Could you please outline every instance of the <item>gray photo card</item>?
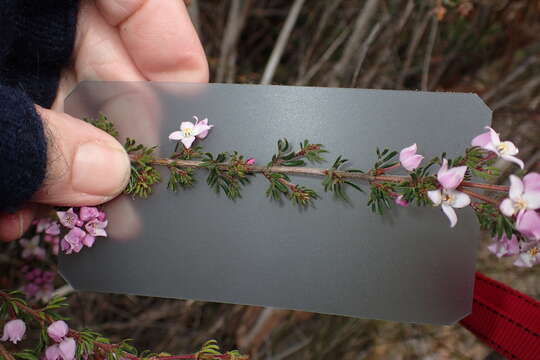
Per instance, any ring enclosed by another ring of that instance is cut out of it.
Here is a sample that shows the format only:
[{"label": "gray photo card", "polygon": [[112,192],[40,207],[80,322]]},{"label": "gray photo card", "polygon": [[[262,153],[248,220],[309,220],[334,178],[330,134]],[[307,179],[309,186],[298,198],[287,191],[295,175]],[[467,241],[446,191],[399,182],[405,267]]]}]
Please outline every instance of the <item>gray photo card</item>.
[{"label": "gray photo card", "polygon": [[[167,172],[163,171],[164,182],[155,186],[152,196],[143,200],[124,195],[105,205],[110,221],[108,239],[99,238],[94,247],[77,254],[60,257],[60,270],[67,281],[77,290],[132,294],[274,307],[348,316],[420,323],[451,324],[466,316],[471,310],[475,265],[479,233],[471,208],[458,209],[459,223],[452,229],[438,207],[394,207],[383,216],[375,214],[366,206],[367,194],[348,191],[349,202],[340,202],[324,191],[319,177],[295,176],[292,181],[311,187],[322,196],[313,206],[301,210],[288,202],[272,201],[264,195],[269,182],[262,176],[255,176],[236,202],[214,192],[206,184],[206,170],[197,170],[197,182],[192,188],[174,193],[167,189]],[[305,139],[325,145],[327,161],[314,167],[328,168],[338,155],[346,156],[352,168],[369,170],[376,159],[375,149],[387,147],[398,150],[415,143],[426,159],[446,153],[450,158],[461,154],[470,143],[472,136],[491,123],[491,112],[475,94],[250,85],[101,82],[83,82],[66,100],[66,112],[80,118],[106,115],[116,124],[121,138],[130,137],[149,146],[158,145],[157,156],[168,157],[177,143],[167,139],[170,133],[179,129],[181,121],[192,121],[193,116],[207,118],[214,127],[206,138],[198,143],[208,152],[238,151],[264,165],[270,161],[278,139],[286,138],[296,146]]]}]

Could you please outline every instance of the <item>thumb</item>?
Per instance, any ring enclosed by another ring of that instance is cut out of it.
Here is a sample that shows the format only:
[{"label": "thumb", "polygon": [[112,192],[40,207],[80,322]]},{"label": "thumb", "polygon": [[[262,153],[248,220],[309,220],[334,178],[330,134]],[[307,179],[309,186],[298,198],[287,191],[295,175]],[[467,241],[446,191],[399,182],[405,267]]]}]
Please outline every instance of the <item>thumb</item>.
[{"label": "thumb", "polygon": [[115,139],[105,132],[81,120],[59,112],[37,107],[37,111],[41,115],[48,142],[48,159],[47,174],[41,189],[33,196],[33,201],[46,204],[71,206],[96,205],[107,201],[120,194],[128,182],[130,173],[130,160],[122,145]]}]

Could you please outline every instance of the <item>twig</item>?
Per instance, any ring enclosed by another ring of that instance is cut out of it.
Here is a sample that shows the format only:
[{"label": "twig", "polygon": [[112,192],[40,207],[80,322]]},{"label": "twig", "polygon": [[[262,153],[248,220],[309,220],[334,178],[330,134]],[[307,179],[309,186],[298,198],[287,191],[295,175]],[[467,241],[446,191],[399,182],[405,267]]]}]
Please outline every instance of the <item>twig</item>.
[{"label": "twig", "polygon": [[438,25],[439,21],[434,15],[432,18],[432,24],[430,33],[426,52],[423,65],[421,85],[421,89],[424,91],[429,91],[429,72],[432,59],[432,54],[438,31]]},{"label": "twig", "polygon": [[492,204],[498,206],[499,204],[499,202],[486,196],[464,189],[460,188],[460,191],[472,197]]},{"label": "twig", "polygon": [[359,58],[356,65],[352,79],[351,83],[351,87],[355,87],[356,81],[365,58],[370,47],[373,42],[377,36],[379,32],[382,25],[386,23],[389,19],[389,17],[385,17],[385,18],[377,23],[372,29],[366,40],[362,45],[360,52]]},{"label": "twig", "polygon": [[357,51],[359,44],[361,44],[363,38],[368,29],[370,21],[375,14],[379,4],[379,0],[367,0],[361,11],[360,11],[355,24],[354,29],[347,43],[340,59],[334,68],[333,77],[339,79],[343,77]]},{"label": "twig", "polygon": [[277,41],[266,66],[261,80],[261,84],[270,84],[274,76],[276,68],[279,63],[293,28],[296,22],[301,9],[305,1],[306,0],[295,0],[295,1],[290,10],[284,25],[280,33]]},{"label": "twig", "polygon": [[7,350],[1,343],[0,345],[0,355],[6,359],[4,360],[15,360],[15,359]]}]

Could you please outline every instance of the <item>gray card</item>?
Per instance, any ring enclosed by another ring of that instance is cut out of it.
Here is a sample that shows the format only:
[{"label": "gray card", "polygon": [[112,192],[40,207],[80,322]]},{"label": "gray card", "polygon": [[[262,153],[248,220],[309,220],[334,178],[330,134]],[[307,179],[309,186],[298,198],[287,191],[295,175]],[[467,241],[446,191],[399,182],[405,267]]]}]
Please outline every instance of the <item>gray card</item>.
[{"label": "gray card", "polygon": [[[318,178],[294,177],[293,181],[315,188],[323,197],[312,207],[301,211],[288,203],[271,202],[265,195],[268,180],[258,175],[235,202],[210,190],[205,181],[205,171],[199,170],[197,183],[193,189],[172,193],[166,189],[167,176],[146,201],[123,196],[106,205],[110,221],[108,239],[99,238],[94,247],[60,259],[61,273],[76,290],[134,294],[275,307],[358,317],[422,323],[451,324],[470,313],[479,233],[472,209],[458,209],[459,224],[452,229],[439,208],[395,208],[382,217],[371,212],[366,206],[367,196],[358,192],[350,193],[350,204],[340,202],[324,192]],[[128,136],[148,145],[160,145],[159,156],[169,156],[176,145],[168,139],[169,133],[178,129],[181,121],[190,121],[194,115],[216,125],[207,138],[199,143],[212,153],[235,150],[255,158],[261,166],[269,161],[276,148],[276,140],[286,137],[295,145],[305,139],[325,145],[330,152],[326,157],[331,162],[339,155],[347,156],[353,168],[370,169],[375,159],[375,148],[387,146],[397,150],[416,142],[420,153],[429,158],[446,151],[451,158],[461,154],[472,138],[490,123],[491,112],[475,94],[274,86],[210,84],[85,82],[80,85],[66,100],[66,112],[78,117],[96,117],[102,112],[116,123],[122,138]],[[329,167],[328,161],[319,167]]]}]

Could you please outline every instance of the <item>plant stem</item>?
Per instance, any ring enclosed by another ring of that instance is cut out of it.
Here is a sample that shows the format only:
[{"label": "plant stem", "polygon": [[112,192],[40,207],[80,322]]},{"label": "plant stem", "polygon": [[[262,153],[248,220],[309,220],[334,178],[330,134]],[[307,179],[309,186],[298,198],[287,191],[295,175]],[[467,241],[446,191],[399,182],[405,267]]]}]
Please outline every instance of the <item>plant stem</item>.
[{"label": "plant stem", "polygon": [[489,203],[493,204],[497,206],[499,205],[499,202],[486,196],[476,193],[472,191],[460,188],[460,191],[474,198],[476,198]]},{"label": "plant stem", "polygon": [[[217,359],[228,360],[232,359],[230,355],[226,354],[220,355],[200,354],[196,354],[169,356],[155,356],[151,359],[160,360],[190,359],[199,360],[206,360]],[[51,323],[55,320],[44,313],[25,305],[20,302],[17,302],[17,307],[33,317],[43,326],[44,321]],[[111,352],[119,346],[118,344],[109,344],[93,341],[94,346],[106,352]],[[0,354],[7,360],[15,360],[11,353],[0,343]],[[0,290],[0,298],[4,298],[8,302],[12,302],[15,298],[7,293]],[[132,360],[143,360],[135,355],[133,355],[124,351],[122,355]],[[80,332],[73,330],[69,330],[69,335],[77,339],[80,337]],[[247,360],[247,357],[238,357],[238,360]],[[43,314],[43,317],[39,314]]]},{"label": "plant stem", "polygon": [[1,344],[0,345],[0,355],[7,360],[15,360],[14,356],[12,356],[10,352]]},{"label": "plant stem", "polygon": [[[272,166],[268,167],[262,166],[255,166],[251,165],[247,167],[248,172],[253,173],[278,173],[313,176],[327,176],[328,169],[300,167],[278,166]],[[362,173],[343,171],[334,171],[334,174],[343,178],[363,180],[371,182],[374,181],[400,182],[408,180],[409,176],[375,176]],[[174,165],[182,167],[195,168],[202,168],[203,161],[166,159],[156,159],[151,162],[155,165],[168,166]],[[219,167],[228,168],[229,164],[224,163],[219,165]]]},{"label": "plant stem", "polygon": [[496,185],[480,183],[469,182],[467,181],[463,181],[460,186],[466,187],[477,188],[496,191],[504,192],[508,192],[510,187],[506,186]]}]

